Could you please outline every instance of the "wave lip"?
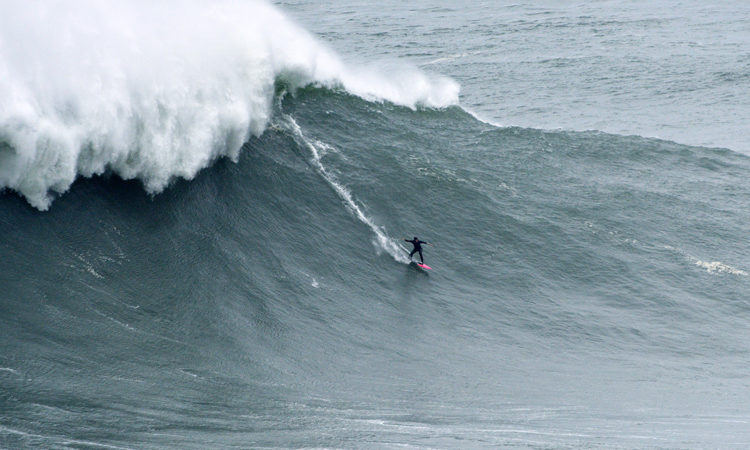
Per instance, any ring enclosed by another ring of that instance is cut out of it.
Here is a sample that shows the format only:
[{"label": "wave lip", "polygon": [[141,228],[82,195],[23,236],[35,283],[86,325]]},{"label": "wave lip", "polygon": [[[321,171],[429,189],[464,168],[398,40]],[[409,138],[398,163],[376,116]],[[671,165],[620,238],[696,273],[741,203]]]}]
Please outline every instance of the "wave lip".
[{"label": "wave lip", "polygon": [[369,100],[383,100],[410,107],[443,107],[458,103],[458,84],[451,80],[404,67],[391,71],[349,67],[331,50],[266,2],[203,1],[129,2],[114,4],[77,0],[54,2],[2,2],[5,13],[0,19],[0,159],[0,189],[9,188],[23,195],[31,205],[41,210],[48,209],[56,193],[64,193],[78,176],[87,177],[111,171],[125,179],[139,179],[149,193],[160,193],[176,176],[189,179],[219,157],[237,158],[241,145],[252,135],[260,135],[269,122],[276,80],[282,79],[293,88],[313,84],[344,89]]}]

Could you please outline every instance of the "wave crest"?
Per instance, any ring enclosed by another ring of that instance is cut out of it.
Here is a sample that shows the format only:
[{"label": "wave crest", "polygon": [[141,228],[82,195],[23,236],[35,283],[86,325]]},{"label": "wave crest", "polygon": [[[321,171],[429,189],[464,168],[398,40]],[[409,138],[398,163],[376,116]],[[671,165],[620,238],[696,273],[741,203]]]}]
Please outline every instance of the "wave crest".
[{"label": "wave crest", "polygon": [[373,100],[384,100],[406,106],[444,107],[458,102],[458,84],[446,78],[430,76],[415,69],[400,68],[396,73],[348,67],[337,55],[271,5],[261,2],[214,1],[162,2],[133,1],[117,3],[76,0],[56,2],[1,2],[4,13],[0,18],[0,148],[0,188],[11,188],[25,197],[32,206],[45,211],[56,193],[65,192],[77,176],[92,176],[110,170],[125,179],[140,179],[149,193],[161,192],[174,177],[190,178],[221,155],[236,158],[241,147],[251,134],[260,135],[270,120],[275,81],[280,78],[293,85],[341,86],[352,94]]}]

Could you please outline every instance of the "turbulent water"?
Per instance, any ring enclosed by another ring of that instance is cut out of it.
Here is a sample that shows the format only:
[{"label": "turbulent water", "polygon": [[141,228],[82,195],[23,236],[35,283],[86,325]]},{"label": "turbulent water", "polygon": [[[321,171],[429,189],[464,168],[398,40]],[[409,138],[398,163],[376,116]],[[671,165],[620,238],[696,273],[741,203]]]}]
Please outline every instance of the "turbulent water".
[{"label": "turbulent water", "polygon": [[[731,2],[713,10],[693,2],[550,4],[431,4],[345,2],[335,7],[304,1],[268,3],[225,1],[94,3],[3,2],[0,20],[0,311],[0,448],[254,448],[258,447],[577,448],[744,448],[750,445],[750,318],[747,225],[750,221],[750,146],[743,129],[750,117],[750,45],[746,5]],[[405,239],[416,235],[434,245],[424,251],[429,273],[408,264]]]}]

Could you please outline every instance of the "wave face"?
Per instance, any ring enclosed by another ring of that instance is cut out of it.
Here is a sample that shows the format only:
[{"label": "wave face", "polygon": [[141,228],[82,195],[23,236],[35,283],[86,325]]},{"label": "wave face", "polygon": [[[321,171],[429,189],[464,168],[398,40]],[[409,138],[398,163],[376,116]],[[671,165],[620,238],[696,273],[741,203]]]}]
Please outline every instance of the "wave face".
[{"label": "wave face", "polygon": [[[81,179],[44,214],[13,195],[0,196],[1,261],[0,440],[7,447],[74,447],[101,446],[151,448],[291,446],[565,446],[680,447],[720,446],[747,441],[747,412],[737,409],[736,397],[747,393],[744,377],[747,355],[748,274],[746,238],[749,158],[729,151],[692,147],[632,136],[490,127],[458,108],[413,110],[388,103],[374,103],[336,90],[308,87],[276,99],[266,132],[248,140],[234,163],[224,158],[189,181],[178,181],[159,195],[149,196],[138,183],[113,176]],[[427,274],[405,264],[398,242],[414,235],[436,244],[424,254],[433,271]]]},{"label": "wave face", "polygon": [[[0,355],[0,448],[117,448],[380,447],[721,448],[750,442],[747,373],[750,283],[747,240],[750,158],[740,153],[640,137],[488,125],[456,105],[457,84],[404,66],[374,68],[347,64],[267,3],[192,2],[148,4],[53,3],[4,4],[0,25],[0,99],[0,150]],[[409,266],[403,240],[416,235],[434,245],[424,251],[430,273]]]},{"label": "wave face", "polygon": [[111,171],[125,179],[139,179],[150,193],[160,192],[175,176],[189,179],[220,156],[236,159],[241,146],[252,135],[260,135],[267,124],[276,82],[280,81],[292,88],[313,84],[339,86],[356,95],[411,106],[443,106],[457,102],[458,84],[447,79],[429,76],[415,69],[399,68],[400,77],[386,77],[384,69],[349,67],[316,39],[264,2],[208,1],[120,2],[116,4],[74,0],[58,2],[4,2],[0,27],[0,167],[0,187],[15,190],[37,208],[47,210],[55,194],[65,192],[78,175],[87,177]]}]

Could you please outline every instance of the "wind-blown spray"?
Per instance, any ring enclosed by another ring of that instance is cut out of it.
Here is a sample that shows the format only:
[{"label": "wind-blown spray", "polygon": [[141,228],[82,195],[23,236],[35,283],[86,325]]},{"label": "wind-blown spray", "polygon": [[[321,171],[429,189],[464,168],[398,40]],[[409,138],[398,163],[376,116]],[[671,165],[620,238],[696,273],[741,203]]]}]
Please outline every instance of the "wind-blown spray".
[{"label": "wind-blown spray", "polygon": [[41,1],[17,2],[3,1],[0,22],[0,188],[14,189],[40,210],[48,209],[55,194],[65,192],[79,175],[87,177],[111,171],[125,179],[139,179],[150,194],[162,191],[175,176],[189,179],[220,156],[235,158],[249,135],[260,135],[268,124],[276,81],[281,80],[292,88],[313,83],[343,89],[368,99],[380,99],[411,107],[419,105],[439,107],[457,103],[458,85],[449,79],[429,76],[413,68],[394,76],[346,66],[337,55],[266,2],[231,1],[99,2],[71,0],[50,3]]}]

